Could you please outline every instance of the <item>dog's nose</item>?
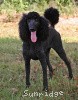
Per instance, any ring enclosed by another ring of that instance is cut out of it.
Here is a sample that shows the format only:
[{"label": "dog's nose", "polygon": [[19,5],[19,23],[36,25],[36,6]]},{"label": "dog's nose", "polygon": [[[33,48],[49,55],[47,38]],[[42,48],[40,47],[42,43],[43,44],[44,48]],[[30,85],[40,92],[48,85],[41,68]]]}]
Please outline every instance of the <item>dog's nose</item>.
[{"label": "dog's nose", "polygon": [[34,29],[30,29],[31,32],[34,32],[36,30]]}]

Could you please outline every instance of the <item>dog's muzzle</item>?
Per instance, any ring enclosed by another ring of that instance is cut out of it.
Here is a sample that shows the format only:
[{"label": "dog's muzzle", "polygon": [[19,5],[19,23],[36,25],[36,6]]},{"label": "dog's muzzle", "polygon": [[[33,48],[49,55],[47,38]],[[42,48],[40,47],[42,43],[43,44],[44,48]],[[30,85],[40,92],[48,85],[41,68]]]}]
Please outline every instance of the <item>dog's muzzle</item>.
[{"label": "dog's muzzle", "polygon": [[37,41],[36,30],[36,25],[35,20],[30,20],[30,22],[28,24],[29,29],[31,33],[31,41],[35,43]]}]

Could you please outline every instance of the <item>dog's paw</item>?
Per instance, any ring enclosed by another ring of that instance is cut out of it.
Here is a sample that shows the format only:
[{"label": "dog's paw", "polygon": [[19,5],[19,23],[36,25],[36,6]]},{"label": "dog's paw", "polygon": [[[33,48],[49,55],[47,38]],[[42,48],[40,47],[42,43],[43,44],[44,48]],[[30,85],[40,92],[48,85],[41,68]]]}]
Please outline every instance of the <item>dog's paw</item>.
[{"label": "dog's paw", "polygon": [[52,79],[53,73],[54,72],[49,72],[49,79]]},{"label": "dog's paw", "polygon": [[73,74],[69,74],[69,80],[73,79]]},{"label": "dog's paw", "polygon": [[31,85],[26,85],[26,88],[29,88],[30,86]]},{"label": "dog's paw", "polygon": [[45,87],[45,89],[44,87],[42,91],[48,92],[48,87]]},{"label": "dog's paw", "polygon": [[54,74],[54,69],[53,71],[49,71],[49,79],[53,79],[52,78]]}]

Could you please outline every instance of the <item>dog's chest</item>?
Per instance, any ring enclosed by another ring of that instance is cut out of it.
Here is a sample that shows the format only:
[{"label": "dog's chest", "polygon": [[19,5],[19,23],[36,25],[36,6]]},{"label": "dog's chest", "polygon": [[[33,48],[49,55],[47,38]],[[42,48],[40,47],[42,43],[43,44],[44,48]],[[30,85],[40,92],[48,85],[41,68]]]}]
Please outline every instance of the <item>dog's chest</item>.
[{"label": "dog's chest", "polygon": [[37,53],[36,46],[34,44],[30,44],[28,47],[28,51],[27,49],[28,53],[28,56],[29,54],[30,58],[35,60],[39,58],[37,58]]},{"label": "dog's chest", "polygon": [[35,45],[34,47],[34,45],[30,45],[29,49],[29,53],[31,56],[36,55]]},{"label": "dog's chest", "polygon": [[38,60],[38,55],[40,52],[44,52],[43,45],[42,45],[39,43],[24,43],[23,46],[23,52],[25,55],[26,56],[32,58],[30,59]]}]

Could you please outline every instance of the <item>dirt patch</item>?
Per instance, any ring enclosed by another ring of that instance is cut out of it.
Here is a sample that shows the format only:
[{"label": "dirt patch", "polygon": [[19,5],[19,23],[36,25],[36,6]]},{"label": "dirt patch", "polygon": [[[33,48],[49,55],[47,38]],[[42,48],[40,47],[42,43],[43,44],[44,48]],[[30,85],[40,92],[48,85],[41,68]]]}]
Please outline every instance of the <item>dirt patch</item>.
[{"label": "dirt patch", "polygon": [[[58,32],[59,30],[60,35],[61,33],[62,38],[78,39],[78,17],[66,18],[60,17],[59,23],[57,24],[55,28],[57,29]],[[20,19],[21,15],[22,14],[18,15],[20,14],[16,14],[15,16],[14,14],[13,20],[9,22],[8,23],[7,16],[8,15],[1,15],[0,18],[0,37],[8,37],[19,38],[18,29],[18,23]]]},{"label": "dirt patch", "polygon": [[73,37],[78,38],[78,18],[76,17],[73,18],[69,18],[65,19],[66,18],[60,18],[59,22],[56,26],[56,28],[60,33],[63,37],[70,37],[75,38]]}]

